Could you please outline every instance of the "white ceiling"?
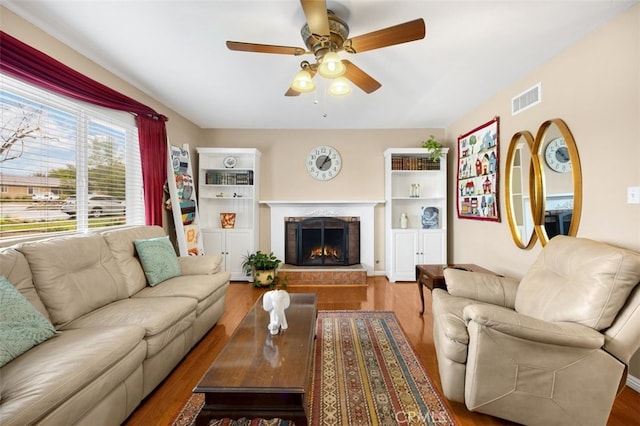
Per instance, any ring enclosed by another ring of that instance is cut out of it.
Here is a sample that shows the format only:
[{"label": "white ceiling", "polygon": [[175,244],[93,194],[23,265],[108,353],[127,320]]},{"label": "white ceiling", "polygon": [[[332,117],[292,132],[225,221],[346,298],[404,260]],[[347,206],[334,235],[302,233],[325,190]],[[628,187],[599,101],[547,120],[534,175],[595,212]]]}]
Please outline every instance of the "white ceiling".
[{"label": "white ceiling", "polygon": [[225,47],[225,40],[304,47],[299,31],[305,20],[299,1],[192,0],[74,0],[2,0],[3,5],[203,128],[308,129],[440,128],[449,125],[498,92],[638,1],[607,0],[535,1],[412,1],[352,0],[328,1],[328,7],[348,22],[351,37],[422,17],[427,25],[426,39],[352,55],[340,53],[383,84],[378,91],[367,95],[356,87],[348,97],[335,98],[325,94],[326,85],[319,76],[315,77],[317,92],[296,97],[283,96],[301,61],[314,58],[230,51]]}]

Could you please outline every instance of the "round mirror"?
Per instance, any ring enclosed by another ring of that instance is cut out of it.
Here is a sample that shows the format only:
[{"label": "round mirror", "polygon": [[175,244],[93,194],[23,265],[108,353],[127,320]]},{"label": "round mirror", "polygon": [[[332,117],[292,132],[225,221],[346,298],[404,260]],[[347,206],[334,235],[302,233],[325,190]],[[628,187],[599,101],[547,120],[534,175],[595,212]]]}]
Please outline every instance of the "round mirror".
[{"label": "round mirror", "polygon": [[514,134],[510,142],[507,154],[505,175],[506,179],[505,187],[507,192],[505,199],[506,203],[507,218],[514,243],[520,248],[525,249],[531,248],[535,244],[536,238],[533,216],[533,198],[535,178],[531,159],[534,139],[530,131],[522,131]]},{"label": "round mirror", "polygon": [[534,210],[535,231],[543,246],[553,237],[558,234],[576,236],[580,219],[582,198],[581,166],[575,141],[566,123],[560,119],[553,119],[545,122],[540,126],[534,142],[532,162],[536,176],[536,201],[533,205]]}]

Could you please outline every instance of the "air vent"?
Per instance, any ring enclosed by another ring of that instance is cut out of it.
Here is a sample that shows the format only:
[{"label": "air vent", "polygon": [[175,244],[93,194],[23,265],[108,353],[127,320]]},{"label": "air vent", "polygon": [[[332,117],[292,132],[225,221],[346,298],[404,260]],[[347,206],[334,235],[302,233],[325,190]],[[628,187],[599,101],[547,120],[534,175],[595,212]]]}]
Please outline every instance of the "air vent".
[{"label": "air vent", "polygon": [[541,83],[539,83],[531,88],[523,92],[512,99],[512,115],[515,115],[531,107],[536,105],[541,102]]}]

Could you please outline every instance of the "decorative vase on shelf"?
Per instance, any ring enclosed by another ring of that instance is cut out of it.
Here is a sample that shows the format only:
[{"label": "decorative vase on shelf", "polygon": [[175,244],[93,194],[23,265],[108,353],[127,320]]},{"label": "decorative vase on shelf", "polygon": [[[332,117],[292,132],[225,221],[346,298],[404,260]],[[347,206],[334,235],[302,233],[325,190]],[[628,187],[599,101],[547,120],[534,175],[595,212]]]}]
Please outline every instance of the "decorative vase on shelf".
[{"label": "decorative vase on shelf", "polygon": [[290,294],[285,290],[278,289],[272,290],[266,292],[263,297],[263,309],[270,313],[270,321],[268,327],[270,334],[274,335],[278,334],[280,330],[284,330],[288,328],[285,311],[290,305]]},{"label": "decorative vase on shelf", "polygon": [[400,228],[402,229],[406,229],[408,225],[408,218],[407,213],[401,213],[400,220]]},{"label": "decorative vase on shelf", "polygon": [[413,183],[415,184],[411,184],[411,188],[410,195],[411,198],[419,198],[420,196],[420,184]]},{"label": "decorative vase on shelf", "polygon": [[233,229],[235,225],[236,214],[234,213],[220,213],[221,228],[226,229]]}]

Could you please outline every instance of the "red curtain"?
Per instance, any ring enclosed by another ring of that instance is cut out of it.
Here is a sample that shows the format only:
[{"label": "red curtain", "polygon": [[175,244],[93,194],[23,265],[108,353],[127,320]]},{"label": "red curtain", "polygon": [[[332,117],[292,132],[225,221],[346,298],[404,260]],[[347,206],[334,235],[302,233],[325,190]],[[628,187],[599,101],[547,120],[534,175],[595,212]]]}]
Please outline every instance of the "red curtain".
[{"label": "red curtain", "polygon": [[136,115],[139,132],[146,212],[146,224],[151,225],[162,225],[163,198],[163,186],[167,176],[167,140],[165,123],[167,118],[145,105],[85,76],[47,55],[27,45],[0,30],[0,71],[32,84],[71,98],[112,109],[126,111]]},{"label": "red curtain", "polygon": [[[140,152],[142,160],[142,173],[145,191],[145,200],[146,220],[148,224],[162,224],[162,208],[156,210],[156,206],[162,207],[163,193],[163,186],[167,176],[167,142],[166,127],[163,120],[137,115],[137,122],[140,140],[144,139],[150,141],[154,141],[154,144],[140,144]],[[147,194],[154,194],[154,197],[148,197]]]}]

